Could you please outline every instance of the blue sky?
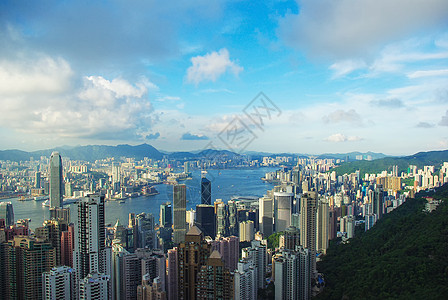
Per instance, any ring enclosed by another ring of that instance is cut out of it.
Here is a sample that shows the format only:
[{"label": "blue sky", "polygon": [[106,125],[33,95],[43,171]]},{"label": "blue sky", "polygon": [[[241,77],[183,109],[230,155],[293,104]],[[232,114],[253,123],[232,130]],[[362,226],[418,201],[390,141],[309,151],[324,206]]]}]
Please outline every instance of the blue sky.
[{"label": "blue sky", "polygon": [[[373,151],[397,155],[448,148],[448,2],[444,0],[361,0],[245,1],[172,1],[164,3],[157,1],[7,1],[0,2],[0,149],[33,150],[65,145],[148,143],[163,151],[198,150],[208,147],[223,149],[320,154],[328,152]],[[250,112],[261,100],[257,96],[262,91],[276,110],[264,111],[263,126],[257,126]],[[231,128],[247,132],[245,138],[231,140]]]}]

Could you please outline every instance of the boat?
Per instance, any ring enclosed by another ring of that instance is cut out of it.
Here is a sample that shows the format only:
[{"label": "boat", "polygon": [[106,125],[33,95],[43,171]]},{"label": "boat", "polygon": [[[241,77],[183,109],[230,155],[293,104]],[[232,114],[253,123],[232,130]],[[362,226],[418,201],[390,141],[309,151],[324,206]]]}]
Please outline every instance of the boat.
[{"label": "boat", "polygon": [[122,204],[126,202],[123,200],[118,201],[119,204]]},{"label": "boat", "polygon": [[[81,199],[79,198],[65,198],[63,201],[62,205],[67,205],[75,203],[79,201]],[[46,207],[50,207],[50,200],[48,199],[43,202],[42,201],[42,206]]]}]

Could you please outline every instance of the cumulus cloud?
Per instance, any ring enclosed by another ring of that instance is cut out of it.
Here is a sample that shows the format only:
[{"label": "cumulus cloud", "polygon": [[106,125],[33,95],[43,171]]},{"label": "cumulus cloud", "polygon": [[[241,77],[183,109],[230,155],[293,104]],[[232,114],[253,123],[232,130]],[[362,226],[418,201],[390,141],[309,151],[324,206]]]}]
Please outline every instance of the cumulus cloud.
[{"label": "cumulus cloud", "polygon": [[201,134],[192,134],[188,132],[182,135],[181,140],[207,140],[210,139],[206,136]]},{"label": "cumulus cloud", "polygon": [[148,100],[148,90],[154,86],[145,78],[133,83],[121,78],[107,79],[101,76],[87,76],[80,78],[72,71],[69,64],[62,59],[53,59],[49,57],[24,60],[32,67],[25,68],[22,60],[4,62],[0,60],[0,108],[0,126],[23,133],[61,137],[92,139],[106,139],[115,140],[119,139],[134,140],[138,138],[141,131],[151,126],[151,106]]},{"label": "cumulus cloud", "polygon": [[300,0],[299,2],[300,9],[298,14],[287,14],[279,23],[279,34],[287,44],[305,51],[311,55],[322,56],[339,59],[344,59],[352,57],[363,56],[396,39],[406,38],[408,34],[416,30],[430,29],[438,25],[447,23],[446,15],[448,14],[448,2],[444,0],[417,0],[410,2],[406,0],[391,1],[387,0],[343,0],[339,1],[327,0]]},{"label": "cumulus cloud", "polygon": [[192,66],[187,69],[187,81],[191,83],[197,84],[203,81],[215,81],[222,75],[227,72],[233,73],[236,77],[244,69],[234,61],[230,61],[229,53],[227,49],[223,48],[217,52],[214,51],[203,56],[198,56],[191,58]]},{"label": "cumulus cloud", "polygon": [[439,125],[444,126],[448,126],[448,109],[443,117],[442,115],[442,118],[440,122],[439,121]]},{"label": "cumulus cloud", "polygon": [[433,128],[434,126],[435,125],[427,122],[420,122],[415,126],[418,128]]},{"label": "cumulus cloud", "polygon": [[382,99],[374,100],[370,101],[371,104],[375,106],[385,107],[390,108],[400,108],[405,106],[403,102],[399,99],[395,98],[390,98],[392,99]]},{"label": "cumulus cloud", "polygon": [[336,123],[345,122],[355,124],[362,124],[362,120],[360,115],[353,109],[347,111],[341,110],[337,110],[327,115],[322,118],[325,123]]},{"label": "cumulus cloud", "polygon": [[330,136],[324,139],[324,141],[331,142],[337,142],[335,143],[344,142],[352,142],[359,141],[363,140],[363,139],[357,136],[347,136],[343,134],[339,133],[331,135]]}]

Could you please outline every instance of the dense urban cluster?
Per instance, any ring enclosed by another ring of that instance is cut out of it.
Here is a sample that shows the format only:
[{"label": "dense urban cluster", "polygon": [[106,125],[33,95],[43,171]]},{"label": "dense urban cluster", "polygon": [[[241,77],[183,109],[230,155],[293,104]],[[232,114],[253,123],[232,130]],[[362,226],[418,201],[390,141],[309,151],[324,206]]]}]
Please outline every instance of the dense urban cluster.
[{"label": "dense urban cluster", "polygon": [[[62,160],[61,155],[55,151],[51,156],[24,162],[0,162],[0,187],[3,200],[0,205],[0,299],[257,299],[258,295],[280,299],[308,299],[321,292],[325,285],[325,274],[320,273],[315,264],[327,251],[330,239],[340,243],[350,243],[358,227],[368,231],[379,219],[399,206],[417,191],[440,186],[448,181],[448,162],[438,166],[425,166],[422,170],[412,165],[403,172],[395,166],[378,174],[361,174],[359,170],[350,174],[338,175],[333,169],[339,161],[332,159],[323,159],[288,157],[268,157],[258,160],[242,159],[237,163],[227,160],[227,166],[239,167],[280,166],[276,172],[267,172],[263,180],[275,183],[275,187],[262,197],[243,196],[231,199],[213,199],[213,180],[205,170],[200,179],[201,201],[195,209],[187,210],[187,186],[179,182],[192,178],[191,169],[222,168],[224,159],[215,157],[204,161],[135,160],[130,157],[121,161],[107,159],[90,163],[79,161]],[[148,213],[130,214],[127,224],[117,221],[112,227],[105,224],[105,201],[120,201],[136,195],[157,193],[154,184],[172,184],[172,201],[161,204],[159,217]],[[37,201],[47,199],[51,217],[32,231],[28,219],[15,220],[12,204],[6,198],[17,197],[23,201]],[[432,209],[430,198],[428,210]]]}]

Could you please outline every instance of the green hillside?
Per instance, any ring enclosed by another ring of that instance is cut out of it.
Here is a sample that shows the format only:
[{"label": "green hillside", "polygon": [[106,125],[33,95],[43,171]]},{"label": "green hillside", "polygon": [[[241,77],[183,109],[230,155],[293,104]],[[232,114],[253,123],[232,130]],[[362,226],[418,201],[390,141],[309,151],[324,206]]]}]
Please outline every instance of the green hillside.
[{"label": "green hillside", "polygon": [[408,165],[416,165],[419,169],[426,165],[434,165],[437,167],[443,162],[448,160],[448,150],[444,151],[439,151],[421,152],[410,156],[400,157],[389,157],[378,159],[371,161],[356,161],[343,163],[339,166],[333,169],[337,175],[340,175],[353,173],[357,170],[360,170],[361,177],[363,177],[365,173],[379,173],[384,170],[391,171],[393,166],[397,164],[399,172],[407,172]]},{"label": "green hillside", "polygon": [[446,184],[435,193],[434,197],[444,199],[443,203],[432,213],[422,212],[426,200],[421,198],[410,199],[397,209],[385,216],[370,230],[351,240],[350,244],[332,244],[323,260],[318,263],[318,271],[324,273],[326,285],[323,293],[315,299],[447,299],[448,291],[448,229],[448,185]]}]

